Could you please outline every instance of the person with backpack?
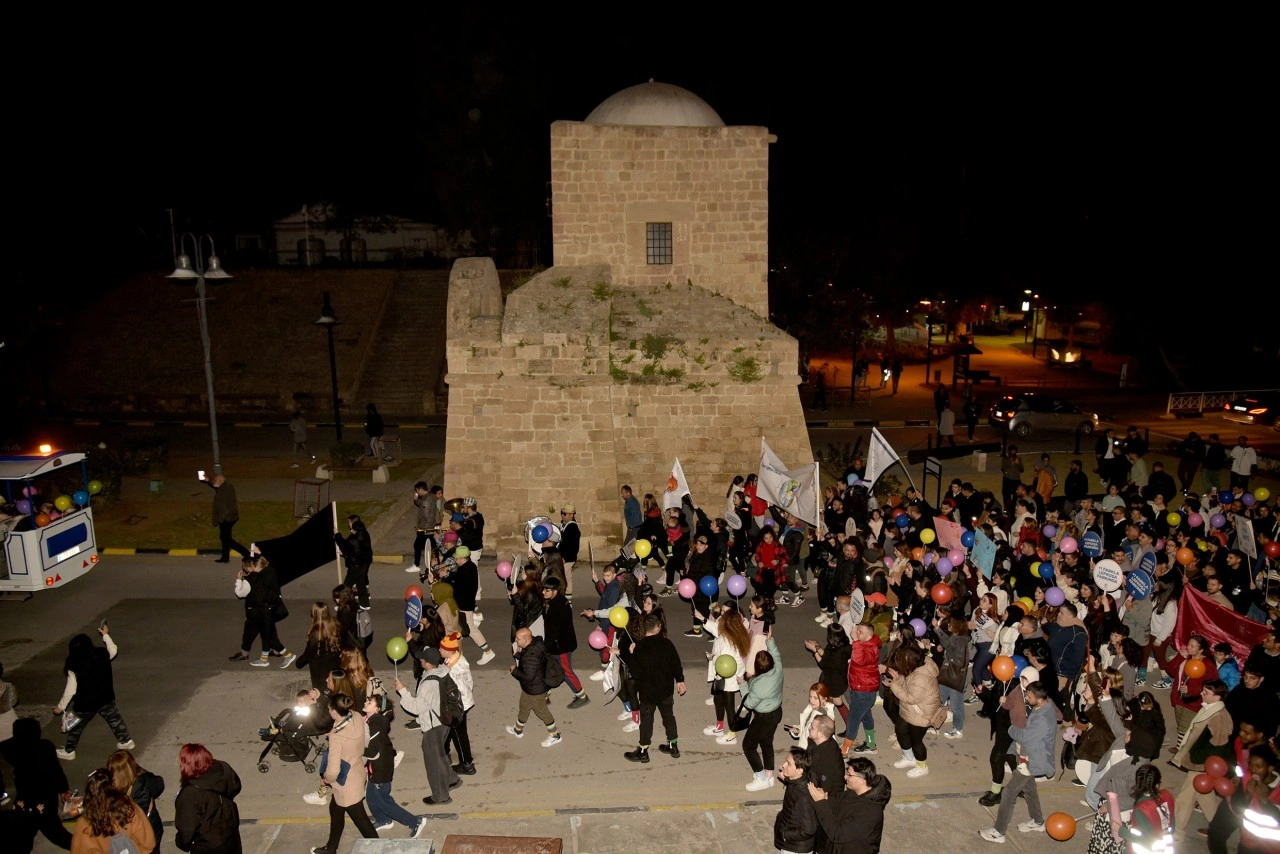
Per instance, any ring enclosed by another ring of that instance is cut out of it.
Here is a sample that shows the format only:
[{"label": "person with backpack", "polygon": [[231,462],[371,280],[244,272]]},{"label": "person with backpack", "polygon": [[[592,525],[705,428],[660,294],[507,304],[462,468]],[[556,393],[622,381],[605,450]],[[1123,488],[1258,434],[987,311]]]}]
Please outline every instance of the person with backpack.
[{"label": "person with backpack", "polygon": [[446,749],[457,749],[458,763],[451,766],[457,774],[472,775],[476,774],[467,726],[468,713],[474,706],[474,682],[469,663],[461,653],[461,635],[450,633],[441,639],[438,646],[444,663],[449,669],[449,676],[457,686],[460,714],[452,720]]},{"label": "person with backpack", "polygon": [[439,649],[423,645],[413,651],[423,670],[415,692],[411,694],[400,679],[396,679],[395,685],[403,710],[418,717],[422,734],[421,747],[431,795],[423,799],[423,803],[432,806],[452,803],[450,792],[463,782],[449,764],[445,749],[449,726],[443,718],[461,705],[459,698],[453,709],[445,710],[451,695],[460,696],[455,682],[449,675],[449,668],[445,666]]},{"label": "person with backpack", "polygon": [[382,697],[370,696],[363,705],[364,721],[368,731],[368,741],[364,754],[370,773],[368,784],[366,788],[366,799],[375,830],[379,832],[391,829],[397,821],[410,830],[412,838],[418,839],[427,826],[427,818],[415,816],[403,808],[395,799],[392,792],[396,753],[390,731],[390,710],[383,710]]},{"label": "person with backpack", "polygon": [[234,800],[241,790],[241,781],[229,764],[215,759],[203,744],[190,743],[183,745],[179,753],[180,789],[175,801],[175,844],[180,850],[188,852],[197,851],[201,854],[241,854],[242,846],[239,830],[239,811]]},{"label": "person with backpack", "polygon": [[113,786],[110,773],[105,769],[99,768],[90,774],[86,784],[83,813],[76,823],[72,833],[71,854],[149,854],[156,848],[156,839],[150,823],[140,807]]},{"label": "person with backpack", "polygon": [[682,665],[678,652],[670,639],[662,636],[662,621],[650,614],[640,618],[637,628],[642,635],[640,640],[632,644],[629,664],[636,681],[640,707],[639,744],[635,750],[624,753],[625,758],[633,762],[648,763],[655,711],[661,714],[666,740],[658,749],[673,758],[679,758],[678,731],[674,711],[674,698],[676,693],[682,696],[687,692]]},{"label": "person with backpack", "polygon": [[563,682],[564,673],[557,659],[549,654],[543,639],[534,637],[528,628],[522,628],[516,632],[516,663],[510,666],[509,672],[520,683],[521,691],[516,724],[506,726],[506,732],[517,738],[523,738],[525,724],[532,712],[546,727],[548,734],[541,744],[545,749],[562,743],[562,735],[549,707],[549,691]]}]

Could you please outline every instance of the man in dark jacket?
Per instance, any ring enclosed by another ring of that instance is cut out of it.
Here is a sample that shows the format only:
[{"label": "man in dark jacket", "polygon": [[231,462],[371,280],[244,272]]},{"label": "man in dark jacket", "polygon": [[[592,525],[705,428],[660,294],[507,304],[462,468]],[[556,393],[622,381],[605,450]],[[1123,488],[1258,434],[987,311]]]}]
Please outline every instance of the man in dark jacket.
[{"label": "man in dark jacket", "polygon": [[541,742],[543,747],[552,747],[562,742],[562,736],[549,708],[548,693],[550,689],[546,681],[548,651],[542,638],[535,638],[528,628],[521,628],[516,633],[515,640],[518,650],[515,656],[517,662],[508,669],[521,685],[521,693],[516,724],[507,726],[505,731],[518,738],[523,738],[525,724],[531,712],[543,722],[548,732],[547,738]]},{"label": "man in dark jacket", "polygon": [[12,769],[13,774],[15,814],[21,814],[23,820],[16,822],[19,839],[11,842],[16,850],[29,850],[37,830],[51,843],[64,851],[71,847],[72,838],[59,819],[59,795],[71,788],[56,756],[54,743],[42,737],[40,724],[35,718],[18,718],[13,725],[11,738],[0,742],[0,755]]},{"label": "man in dark jacket", "polygon": [[347,519],[350,535],[344,538],[335,530],[334,540],[342,555],[346,566],[346,572],[343,583],[356,592],[360,608],[366,611],[370,609],[369,593],[369,569],[373,559],[371,540],[366,527],[358,515],[350,515]]},{"label": "man in dark jacket", "polygon": [[490,648],[475,619],[476,598],[479,588],[479,579],[477,567],[471,558],[472,552],[468,546],[459,546],[453,552],[454,568],[448,579],[454,586],[454,599],[458,606],[460,619],[466,622],[468,631],[464,633],[481,649],[482,657],[476,661],[477,665],[484,665],[493,660],[495,654]]},{"label": "man in dark jacket", "polygon": [[859,584],[864,564],[861,555],[862,548],[859,540],[855,536],[844,539],[840,558],[837,563],[833,575],[831,594],[833,598],[843,596],[850,596],[853,588]]},{"label": "man in dark jacket", "polygon": [[634,646],[629,661],[629,666],[635,679],[640,707],[639,744],[636,750],[624,753],[625,758],[634,762],[648,763],[655,711],[660,711],[667,741],[659,746],[659,751],[679,759],[677,723],[674,714],[674,695],[678,692],[682,697],[686,691],[682,663],[672,640],[661,636],[662,621],[651,614],[640,617],[638,629],[645,634]]},{"label": "man in dark jacket", "polygon": [[219,529],[221,553],[216,562],[228,563],[230,552],[233,548],[242,557],[248,557],[250,551],[233,538],[232,529],[239,519],[237,498],[234,486],[229,483],[222,474],[217,474],[203,481],[214,490],[212,513],[212,524]]},{"label": "man in dark jacket", "polygon": [[[807,785],[811,775],[809,756],[802,748],[792,747],[779,772],[779,776],[785,787],[783,803],[774,823],[774,843],[777,850],[783,852],[812,852],[818,850],[815,838],[819,829],[813,801],[808,792]],[[842,767],[837,776],[843,776]]]},{"label": "man in dark jacket", "polygon": [[587,705],[590,701],[584,687],[572,667],[571,655],[577,648],[576,633],[573,622],[574,617],[570,605],[561,593],[561,584],[558,578],[551,577],[544,580],[542,590],[544,602],[544,631],[546,648],[549,655],[557,656],[565,674],[565,680],[574,693],[574,699],[567,705],[571,710]]},{"label": "man in dark jacket", "polygon": [[879,851],[883,830],[883,815],[892,793],[890,780],[877,773],[874,763],[864,757],[856,757],[848,761],[845,771],[846,790],[838,795],[830,796],[812,781],[807,784],[821,830],[828,839],[826,851],[830,854],[874,854]]},{"label": "man in dark jacket", "polygon": [[712,605],[718,600],[718,594],[713,598],[703,593],[701,589],[702,579],[707,577],[716,578],[719,574],[719,565],[717,557],[710,547],[708,536],[699,535],[694,543],[693,550],[690,555],[687,577],[694,581],[698,588],[692,599],[691,606],[693,626],[685,636],[701,636],[703,629],[703,622],[698,619],[698,614],[710,614]]},{"label": "man in dark jacket", "polygon": [[566,586],[563,594],[568,603],[572,605],[573,591],[573,570],[579,556],[581,537],[581,531],[576,519],[576,507],[572,504],[566,504],[561,507],[561,536],[559,546],[559,551],[564,563],[564,570],[566,581]]},{"label": "man in dark jacket", "polygon": [[811,770],[809,777],[829,794],[834,795],[844,790],[844,765],[839,746],[834,739],[835,725],[833,719],[819,712],[810,722],[809,733],[808,763]]},{"label": "man in dark jacket", "polygon": [[1081,460],[1073,459],[1069,465],[1069,470],[1064,481],[1064,501],[1063,512],[1068,518],[1074,515],[1080,501],[1089,495],[1089,483],[1087,474],[1083,472]]}]

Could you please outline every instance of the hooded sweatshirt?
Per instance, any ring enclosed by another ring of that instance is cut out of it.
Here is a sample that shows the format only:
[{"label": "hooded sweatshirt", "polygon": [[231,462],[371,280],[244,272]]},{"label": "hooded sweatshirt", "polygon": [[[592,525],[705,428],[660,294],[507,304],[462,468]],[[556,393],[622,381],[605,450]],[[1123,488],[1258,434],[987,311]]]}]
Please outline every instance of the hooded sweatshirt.
[{"label": "hooded sweatshirt", "polygon": [[213,766],[202,775],[182,783],[175,802],[175,844],[180,850],[201,854],[240,854],[239,815],[234,799],[241,789],[241,781],[228,763],[215,759]]}]

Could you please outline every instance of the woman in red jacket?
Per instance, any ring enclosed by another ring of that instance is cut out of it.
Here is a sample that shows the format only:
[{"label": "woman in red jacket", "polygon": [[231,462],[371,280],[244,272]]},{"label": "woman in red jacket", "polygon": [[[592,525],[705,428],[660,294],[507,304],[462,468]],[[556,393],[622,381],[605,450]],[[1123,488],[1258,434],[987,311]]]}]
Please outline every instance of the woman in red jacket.
[{"label": "woman in red jacket", "polygon": [[[872,754],[876,749],[873,712],[881,680],[879,661],[881,640],[870,625],[860,624],[854,627],[854,638],[848,673],[848,691],[845,697],[845,706],[849,710],[846,722],[846,736],[841,750],[847,754],[850,748],[857,754]],[[865,738],[863,743],[853,747],[859,724],[863,727]]]},{"label": "woman in red jacket", "polygon": [[754,553],[754,562],[757,567],[753,585],[757,593],[766,598],[772,599],[777,589],[787,583],[787,557],[785,549],[777,542],[772,528],[765,528],[762,534],[762,538]]}]

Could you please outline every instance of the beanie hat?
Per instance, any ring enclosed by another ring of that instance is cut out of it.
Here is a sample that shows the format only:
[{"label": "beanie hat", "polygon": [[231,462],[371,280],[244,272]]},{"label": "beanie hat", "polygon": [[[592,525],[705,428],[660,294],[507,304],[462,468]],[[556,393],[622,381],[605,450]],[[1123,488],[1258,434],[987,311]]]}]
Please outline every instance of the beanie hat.
[{"label": "beanie hat", "polygon": [[452,653],[460,650],[461,646],[461,635],[457,633],[453,633],[445,636],[441,641],[438,648],[444,653]]},{"label": "beanie hat", "polygon": [[450,521],[455,522],[461,522],[465,521],[465,516],[461,513],[452,513]]},{"label": "beanie hat", "polygon": [[455,549],[453,556],[455,559],[465,557],[469,558],[471,553],[468,547],[460,546]]},{"label": "beanie hat", "polygon": [[443,542],[446,544],[457,542],[459,538],[457,532],[451,530],[444,533],[443,538]]}]

